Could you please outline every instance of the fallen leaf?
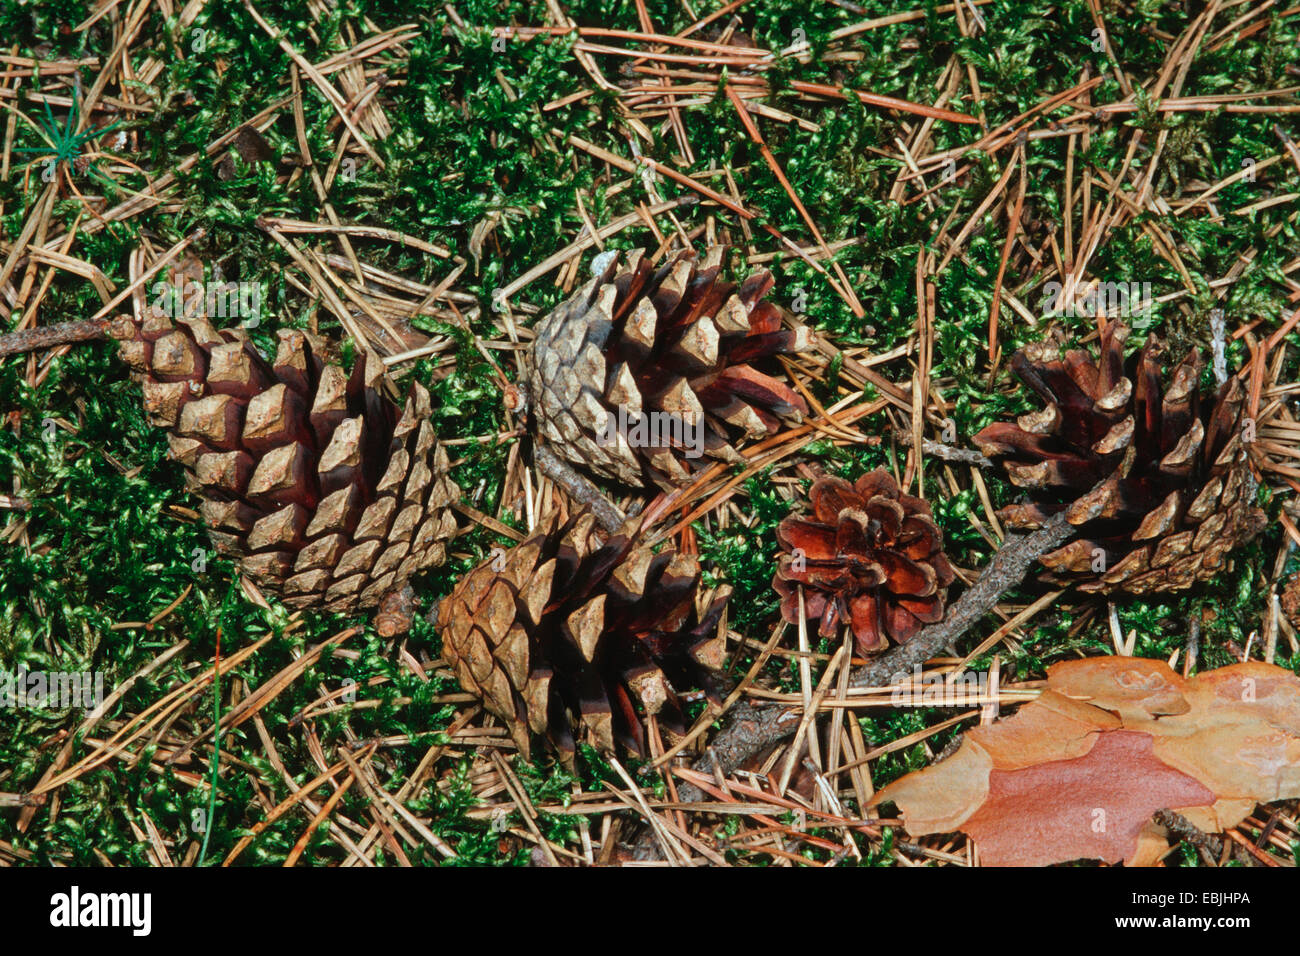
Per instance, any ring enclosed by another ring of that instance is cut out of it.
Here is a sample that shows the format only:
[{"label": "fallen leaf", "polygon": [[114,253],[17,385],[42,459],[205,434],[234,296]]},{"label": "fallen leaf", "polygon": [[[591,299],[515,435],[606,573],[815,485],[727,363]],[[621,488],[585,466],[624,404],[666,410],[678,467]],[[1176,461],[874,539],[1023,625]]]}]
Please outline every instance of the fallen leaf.
[{"label": "fallen leaf", "polygon": [[878,793],[872,804],[896,803],[909,833],[915,836],[961,830],[975,840],[984,865],[1044,865],[1078,859],[1150,864],[1162,857],[1150,820],[1158,809],[1173,809],[1204,830],[1221,831],[1238,825],[1257,804],[1300,797],[1300,678],[1283,668],[1255,662],[1234,665],[1184,679],[1161,661],[1112,657],[1070,661],[1049,668],[1046,691],[1011,717],[972,729],[950,759],[902,778]]},{"label": "fallen leaf", "polygon": [[961,828],[976,840],[982,862],[991,866],[1040,866],[1071,859],[1095,858],[1114,863],[1135,853],[1140,830],[1156,811],[1165,807],[1203,804],[1214,801],[1214,794],[1197,780],[1162,763],[1153,753],[1153,738],[1148,734],[1118,730],[1098,733],[1090,750],[1081,756],[1008,771],[993,769],[989,776],[987,798]]}]

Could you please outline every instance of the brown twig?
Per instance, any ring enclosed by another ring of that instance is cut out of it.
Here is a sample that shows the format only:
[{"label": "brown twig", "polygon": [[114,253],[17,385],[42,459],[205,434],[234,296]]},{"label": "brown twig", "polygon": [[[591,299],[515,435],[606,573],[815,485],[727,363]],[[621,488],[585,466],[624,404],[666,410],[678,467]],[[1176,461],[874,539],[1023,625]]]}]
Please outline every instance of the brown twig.
[{"label": "brown twig", "polygon": [[534,445],[534,460],[539,470],[562,488],[577,505],[588,508],[605,531],[612,534],[619,532],[626,520],[626,516],[600,492],[595,485],[578,473],[545,445],[539,442]]},{"label": "brown twig", "polygon": [[926,439],[922,444],[922,451],[926,456],[938,458],[950,462],[972,465],[982,468],[989,468],[993,466],[993,462],[980,452],[976,450],[947,444]]},{"label": "brown twig", "polygon": [[943,621],[925,628],[910,640],[855,671],[850,678],[850,687],[889,686],[898,674],[910,672],[912,668],[951,649],[957,640],[995,606],[1005,592],[1021,583],[1030,570],[1042,555],[1058,547],[1074,534],[1077,529],[1066,518],[1065,511],[1052,516],[1039,530],[1025,536],[1009,536],[975,582],[949,610]]},{"label": "brown twig", "polygon": [[43,326],[0,335],[0,357],[57,347],[65,344],[105,338],[108,319],[93,320],[78,320]]},{"label": "brown twig", "polygon": [[[800,725],[801,716],[798,707],[759,707],[743,702],[730,711],[725,725],[703,756],[693,763],[691,769],[702,774],[730,774],[756,753],[793,735]],[[645,861],[659,858],[659,850],[650,827],[645,827],[633,850],[634,860]],[[708,796],[704,790],[689,782],[681,782],[678,787],[678,803],[698,803]]]},{"label": "brown twig", "polygon": [[1213,860],[1219,860],[1223,854],[1223,838],[1205,833],[1180,814],[1170,809],[1162,809],[1155,813],[1153,819],[1155,823],[1165,827],[1174,835],[1206,853]]},{"label": "brown twig", "polygon": [[[708,748],[707,752],[693,763],[692,768],[695,772],[711,774],[719,772],[725,775],[733,772],[757,752],[794,734],[800,723],[798,708],[788,707],[758,707],[742,702],[730,711],[726,725]],[[679,787],[679,801],[684,802],[696,802],[705,796],[701,790],[688,783]]]}]

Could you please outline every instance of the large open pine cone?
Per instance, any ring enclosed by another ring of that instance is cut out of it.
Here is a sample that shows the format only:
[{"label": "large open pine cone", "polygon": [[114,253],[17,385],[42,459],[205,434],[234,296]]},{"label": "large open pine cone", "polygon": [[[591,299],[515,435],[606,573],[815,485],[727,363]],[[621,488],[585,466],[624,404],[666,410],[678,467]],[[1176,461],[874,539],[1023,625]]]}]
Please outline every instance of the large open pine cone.
[{"label": "large open pine cone", "polygon": [[419,570],[442,562],[457,525],[450,507],[459,494],[448,474],[449,461],[430,424],[430,395],[416,383],[402,410],[382,392],[388,381],[381,361],[370,355],[349,374],[323,360],[319,341],[301,331],[281,330],[276,358],[268,364],[241,329],[216,330],[206,318],[171,319],[150,308],[140,320],[121,314],[110,327],[121,354],[142,383],[145,406],[153,423],[167,429],[171,454],[186,467],[191,488],[202,498],[201,512],[217,549],[237,557],[245,574],[293,607],[322,606],[341,613],[375,605]]},{"label": "large open pine cone", "polygon": [[1011,481],[1028,492],[1030,501],[1006,507],[998,514],[1010,528],[1033,529],[1062,510],[1079,530],[1077,539],[1041,558],[1051,581],[1077,583],[1082,591],[1140,593],[1184,589],[1221,571],[1226,553],[1258,534],[1266,518],[1253,502],[1254,483],[1243,438],[1244,387],[1234,376],[1212,395],[1201,391],[1202,356],[1194,349],[1173,370],[1168,386],[1161,388],[1162,345],[1155,337],[1125,361],[1123,346],[1129,329],[1113,321],[1101,335],[1099,360],[1082,350],[1062,352],[1054,341],[1032,344],[1016,352],[1011,364],[1018,377],[1046,403],[1046,409],[986,427],[974,439],[985,455],[1003,464]]},{"label": "large open pine cone", "polygon": [[[781,311],[762,299],[775,283],[766,269],[751,275],[737,287],[718,278],[724,249],[714,246],[699,263],[693,250],[678,253],[655,270],[637,248],[620,267],[614,258],[602,272],[536,326],[527,381],[530,401],[540,434],[560,456],[589,473],[636,487],[650,482],[668,490],[689,478],[706,457],[728,461],[738,458],[733,443],[777,430],[780,417],[797,421],[809,411],[804,400],[785,385],[749,364],[777,352],[795,352],[808,348],[811,336],[805,327],[783,330]],[[677,441],[664,437],[675,420]]]},{"label": "large open pine cone", "polygon": [[710,675],[723,664],[726,643],[718,625],[731,589],[703,592],[697,558],[667,548],[656,554],[621,533],[600,544],[589,513],[561,524],[553,512],[520,544],[467,573],[438,608],[444,653],[465,689],[482,697],[490,710],[503,719],[521,753],[530,754],[529,731],[546,735],[563,760],[572,762],[575,745],[571,728],[576,727],[599,751],[614,752],[616,742],[639,754],[647,752],[642,714],[655,715],[663,728],[681,734],[685,729],[679,693],[695,687],[713,691]]},{"label": "large open pine cone", "polygon": [[798,591],[802,585],[805,617],[818,622],[818,634],[833,638],[842,622],[851,626],[859,653],[874,653],[893,643],[904,643],[925,625],[943,620],[946,588],[955,574],[943,551],[942,535],[925,500],[902,493],[889,472],[878,468],[851,483],[831,476],[818,479],[810,490],[812,515],[788,515],[777,528],[777,538],[783,550],[773,584],[780,597],[783,620],[796,625],[799,620]]}]

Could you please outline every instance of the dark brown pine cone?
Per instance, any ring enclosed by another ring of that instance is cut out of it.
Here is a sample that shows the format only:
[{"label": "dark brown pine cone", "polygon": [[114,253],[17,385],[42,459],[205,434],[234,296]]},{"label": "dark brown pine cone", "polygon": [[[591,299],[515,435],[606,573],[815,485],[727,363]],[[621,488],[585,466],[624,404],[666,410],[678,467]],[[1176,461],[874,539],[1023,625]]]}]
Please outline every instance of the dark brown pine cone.
[{"label": "dark brown pine cone", "polygon": [[418,570],[441,563],[457,525],[451,507],[459,492],[448,476],[449,461],[430,424],[430,395],[418,384],[413,385],[403,410],[383,393],[389,383],[381,361],[372,356],[358,362],[351,375],[323,360],[319,341],[300,331],[280,330],[277,355],[268,364],[241,329],[216,330],[204,317],[173,320],[149,308],[141,321],[121,314],[109,330],[142,385],[145,406],[154,424],[167,429],[172,455],[186,467],[191,488],[202,498],[201,512],[219,551],[237,556],[243,572],[292,607],[321,606],[341,614],[376,605],[389,591],[401,589]]},{"label": "dark brown pine cone", "polygon": [[1080,349],[1062,353],[1055,341],[1029,345],[1017,352],[1010,363],[1017,376],[1037,394],[1047,408],[1020,417],[1016,424],[998,423],[983,429],[974,439],[981,452],[1004,466],[1011,482],[1028,491],[1029,501],[1006,507],[998,514],[1011,529],[1033,529],[1061,510],[1080,531],[1076,539],[1040,559],[1050,570],[1047,581],[1077,584],[1082,591],[1142,593],[1184,589],[1221,571],[1227,552],[1257,535],[1267,520],[1253,502],[1255,485],[1242,435],[1251,436],[1242,414],[1246,390],[1235,376],[1214,393],[1201,389],[1202,356],[1195,350],[1174,367],[1167,386],[1162,386],[1163,343],[1154,338],[1125,361],[1124,344],[1130,329],[1112,321],[1100,337],[1100,360]]},{"label": "dark brown pine cone", "polygon": [[796,625],[799,621],[798,590],[802,584],[805,618],[818,622],[818,634],[834,638],[841,623],[851,626],[859,653],[880,652],[889,642],[904,643],[925,625],[943,620],[946,588],[955,576],[944,552],[942,535],[925,500],[901,493],[897,483],[885,469],[876,469],[851,483],[831,476],[818,479],[810,490],[812,514],[787,516],[777,528],[777,539],[786,553],[781,554],[773,584],[780,596],[783,620]]},{"label": "dark brown pine cone", "polygon": [[785,385],[750,364],[779,352],[796,352],[810,347],[807,328],[782,329],[782,313],[762,298],[775,284],[767,270],[756,272],[737,286],[718,278],[723,248],[711,247],[701,263],[692,251],[677,253],[656,270],[644,259],[642,250],[632,250],[620,267],[614,258],[601,274],[537,324],[526,381],[537,431],[556,453],[587,473],[635,487],[651,484],[669,489],[685,481],[709,459],[736,461],[735,443],[777,431],[781,417],[798,422],[808,411],[805,401]]},{"label": "dark brown pine cone", "polygon": [[725,637],[718,626],[731,589],[702,592],[698,559],[667,548],[656,554],[621,533],[600,544],[589,513],[561,524],[553,512],[519,545],[490,559],[465,576],[438,608],[443,651],[465,689],[482,697],[489,709],[503,720],[522,754],[530,755],[530,732],[546,735],[565,763],[573,762],[575,728],[601,752],[614,752],[617,743],[638,754],[647,753],[643,715],[655,715],[661,727],[681,735],[685,730],[680,693],[697,687],[713,693],[711,675],[725,660]]}]

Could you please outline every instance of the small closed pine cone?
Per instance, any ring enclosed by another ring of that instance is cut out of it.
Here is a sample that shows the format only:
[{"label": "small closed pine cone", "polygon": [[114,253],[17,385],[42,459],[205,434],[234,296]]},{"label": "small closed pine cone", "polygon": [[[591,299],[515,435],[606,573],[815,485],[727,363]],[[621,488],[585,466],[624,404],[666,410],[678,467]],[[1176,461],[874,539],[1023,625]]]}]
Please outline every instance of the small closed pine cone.
[{"label": "small closed pine cone", "polygon": [[810,489],[812,515],[788,515],[777,528],[777,538],[783,550],[773,584],[780,597],[783,620],[793,624],[799,623],[799,589],[802,585],[805,618],[817,621],[821,637],[835,637],[841,622],[850,625],[858,652],[865,654],[881,651],[891,642],[904,643],[925,625],[943,620],[946,589],[956,576],[943,550],[942,534],[933,520],[929,505],[922,499],[901,493],[895,479],[881,467],[851,482],[832,477],[819,478]]},{"label": "small closed pine cone", "polygon": [[1199,384],[1204,360],[1195,349],[1174,368],[1167,385],[1161,386],[1162,343],[1153,337],[1126,361],[1123,348],[1130,329],[1112,321],[1101,335],[1099,360],[1082,350],[1061,351],[1055,341],[1031,344],[1013,355],[1012,369],[1046,404],[1046,409],[986,427],[974,439],[981,452],[1004,467],[1011,482],[1027,491],[1030,500],[1003,508],[998,515],[1012,529],[1033,529],[1063,510],[1079,536],[1039,559],[1049,570],[1044,579],[1056,583],[1073,583],[1086,592],[1148,593],[1184,589],[1221,571],[1228,551],[1256,536],[1267,520],[1253,502],[1254,482],[1242,433],[1245,390],[1235,375],[1214,393],[1203,392]]},{"label": "small closed pine cone", "polygon": [[530,732],[545,735],[566,764],[571,764],[575,749],[574,728],[601,752],[614,753],[617,743],[637,754],[647,753],[643,715],[654,715],[664,729],[685,733],[680,693],[698,687],[713,695],[712,675],[725,661],[725,637],[718,626],[731,589],[702,590],[698,559],[667,548],[657,553],[634,545],[631,535],[621,532],[602,544],[593,533],[593,518],[587,513],[563,523],[551,512],[525,541],[467,573],[438,608],[444,653],[463,686],[503,720],[523,756],[530,755]]},{"label": "small closed pine cone", "polygon": [[782,312],[763,298],[775,283],[766,269],[750,275],[738,287],[718,277],[724,249],[715,245],[699,263],[693,250],[677,253],[656,270],[637,248],[621,264],[613,257],[601,273],[537,324],[526,381],[535,423],[542,439],[567,461],[593,475],[631,486],[656,485],[669,490],[689,479],[706,457],[728,462],[739,459],[733,443],[775,432],[782,418],[798,421],[809,412],[805,401],[785,385],[750,364],[775,353],[807,350],[812,336],[806,328],[782,329]]},{"label": "small closed pine cone", "polygon": [[381,361],[369,354],[350,374],[323,359],[322,341],[304,332],[280,329],[277,355],[267,363],[241,328],[217,331],[205,317],[171,318],[149,308],[141,319],[120,315],[108,330],[143,388],[145,408],[154,424],[167,429],[171,454],[186,467],[189,487],[202,498],[201,512],[216,549],[237,558],[244,574],[294,608],[320,606],[340,614],[375,606],[389,591],[400,591],[414,573],[444,561],[446,543],[457,531],[451,507],[459,491],[448,476],[449,461],[432,428],[430,394],[416,383],[402,409],[383,393],[389,383]]}]

